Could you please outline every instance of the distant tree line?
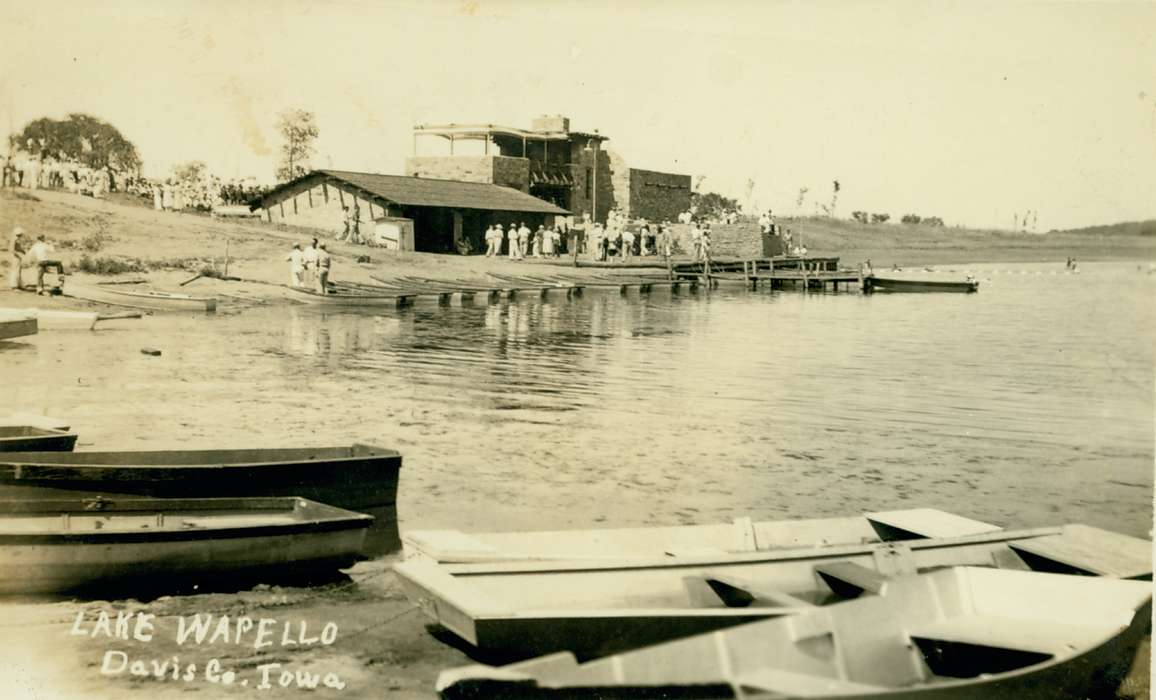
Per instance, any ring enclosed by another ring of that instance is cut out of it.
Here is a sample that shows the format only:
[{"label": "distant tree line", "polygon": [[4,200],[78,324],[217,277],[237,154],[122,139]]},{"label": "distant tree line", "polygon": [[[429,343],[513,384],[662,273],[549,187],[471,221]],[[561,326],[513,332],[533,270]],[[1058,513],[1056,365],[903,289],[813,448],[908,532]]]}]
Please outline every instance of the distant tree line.
[{"label": "distant tree line", "polygon": [[859,223],[867,224],[869,223],[874,224],[887,223],[890,219],[890,215],[885,213],[870,213],[863,211],[854,211],[852,214],[852,218]]}]

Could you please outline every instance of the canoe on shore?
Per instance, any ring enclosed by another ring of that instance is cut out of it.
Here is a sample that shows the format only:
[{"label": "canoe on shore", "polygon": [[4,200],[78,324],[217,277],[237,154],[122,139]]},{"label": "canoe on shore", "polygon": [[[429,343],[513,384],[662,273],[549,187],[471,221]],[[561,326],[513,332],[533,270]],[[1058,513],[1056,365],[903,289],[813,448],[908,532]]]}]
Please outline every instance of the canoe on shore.
[{"label": "canoe on shore", "polygon": [[595,560],[517,561],[442,565],[418,558],[393,567],[408,597],[429,616],[478,650],[524,657],[568,649],[581,657],[595,656],[795,612],[799,609],[879,590],[890,578],[952,566],[981,566],[1127,578],[1152,578],[1152,542],[1081,525],[1020,530],[1007,530],[956,537],[915,539],[893,542],[799,547],[762,552]]},{"label": "canoe on shore", "polygon": [[201,297],[157,291],[132,291],[108,285],[87,285],[68,280],[63,287],[63,294],[70,297],[107,304],[137,308],[168,311],[188,311],[211,312],[216,310],[217,299],[210,297]]},{"label": "canoe on shore", "polygon": [[0,426],[9,427],[26,426],[49,430],[54,430],[68,432],[71,427],[70,423],[64,420],[27,412],[13,412],[6,416],[0,416]]},{"label": "canoe on shore", "polygon": [[140,314],[100,314],[96,312],[30,308],[17,309],[11,308],[0,308],[0,316],[29,316],[37,318],[39,330],[95,330],[97,322],[131,318],[140,318]]},{"label": "canoe on shore", "polygon": [[889,292],[934,293],[943,292],[954,293],[973,293],[978,291],[979,282],[974,280],[957,281],[924,280],[883,278],[872,276],[865,278],[865,286],[869,292]]},{"label": "canoe on shore", "polygon": [[187,587],[210,579],[290,573],[295,569],[343,568],[358,560],[372,517],[300,498],[144,499],[120,498],[70,499],[64,500],[0,501],[0,594],[15,595],[73,592],[126,584],[158,583],[169,579]]},{"label": "canoe on shore", "polygon": [[51,452],[64,451],[68,452],[73,450],[78,436],[74,433],[25,425],[16,425],[12,426],[0,425],[0,453],[8,452],[31,451]]},{"label": "canoe on shore", "polygon": [[37,334],[38,330],[38,323],[36,318],[31,316],[8,316],[4,317],[0,317],[0,341],[15,338],[28,336]]},{"label": "canoe on shore", "polygon": [[442,672],[435,686],[444,700],[475,698],[672,698],[741,698],[745,697],[940,700],[1049,700],[1053,698],[1112,697],[1130,668],[1151,616],[1151,585],[1143,582],[976,568],[953,568],[894,580],[878,595],[799,612],[794,615],[692,637],[582,664],[565,652],[498,668],[476,665]]},{"label": "canoe on shore", "polygon": [[0,498],[47,499],[80,496],[142,496],[166,498],[189,498],[247,496],[298,496],[353,510],[395,509],[397,485],[402,459],[397,451],[362,444],[347,447],[90,452],[0,452]]},{"label": "canoe on shore", "polygon": [[753,552],[794,547],[860,543],[968,535],[999,531],[1000,527],[930,508],[869,513],[853,517],[755,522],[748,518],[739,518],[730,523],[679,526],[525,532],[499,532],[465,533],[454,530],[410,530],[403,534],[404,553],[409,558],[420,557],[443,563],[576,559],[596,559],[675,556]]}]

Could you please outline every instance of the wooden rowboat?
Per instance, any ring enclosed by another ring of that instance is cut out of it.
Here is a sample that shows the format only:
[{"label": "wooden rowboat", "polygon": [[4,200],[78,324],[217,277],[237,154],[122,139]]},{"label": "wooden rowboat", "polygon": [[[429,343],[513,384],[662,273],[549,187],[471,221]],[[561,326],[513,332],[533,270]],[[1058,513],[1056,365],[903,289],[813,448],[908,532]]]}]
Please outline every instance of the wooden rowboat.
[{"label": "wooden rowboat", "polygon": [[177,580],[184,585],[200,584],[209,579],[238,577],[297,568],[311,570],[347,567],[359,558],[371,517],[301,498],[158,499],[73,499],[62,500],[0,501],[0,595],[72,592],[145,581]]},{"label": "wooden rowboat", "polygon": [[38,330],[38,323],[36,318],[31,316],[0,317],[0,341],[8,339],[33,335],[37,334]]},{"label": "wooden rowboat", "polygon": [[1041,700],[1111,696],[1128,671],[1151,615],[1151,587],[1149,583],[978,568],[955,568],[893,580],[879,595],[803,611],[791,616],[695,636],[582,664],[565,652],[499,668],[475,665],[441,673],[436,688],[445,700],[472,698],[661,698],[835,698],[863,700]]},{"label": "wooden rowboat", "polygon": [[101,496],[143,496],[165,498],[191,498],[237,496],[299,496],[344,508],[361,511],[378,507],[394,508],[401,458],[397,451],[357,444],[350,447],[89,452],[0,452],[0,498],[41,499]]},{"label": "wooden rowboat", "polygon": [[865,286],[868,292],[899,292],[922,293],[948,292],[961,293],[973,293],[978,291],[979,282],[974,280],[960,281],[947,281],[885,278],[870,276],[865,279]]},{"label": "wooden rowboat", "polygon": [[798,547],[761,552],[643,558],[440,564],[418,558],[393,567],[408,597],[436,621],[479,650],[525,657],[567,649],[584,658],[791,613],[807,607],[878,590],[889,578],[952,566],[980,566],[1131,578],[1151,578],[1152,542],[1080,525],[1000,531],[955,537],[916,539],[893,542]]},{"label": "wooden rowboat", "polygon": [[78,436],[74,433],[23,425],[17,426],[10,426],[0,425],[0,453],[19,451],[45,451],[49,452],[62,451],[68,452],[73,450]]},{"label": "wooden rowboat", "polygon": [[401,293],[357,293],[350,291],[338,291],[322,294],[314,290],[297,287],[287,286],[291,297],[305,303],[328,306],[371,307],[395,307],[402,306],[409,302],[412,295]]},{"label": "wooden rowboat", "polygon": [[101,314],[94,312],[41,309],[35,308],[14,309],[8,308],[0,308],[0,316],[29,316],[37,318],[39,330],[95,330],[97,322],[130,318],[140,318],[140,314]]},{"label": "wooden rowboat", "polygon": [[730,523],[679,526],[527,532],[464,533],[456,530],[409,530],[401,537],[406,558],[420,557],[442,563],[594,559],[676,556],[752,552],[807,546],[862,543],[938,537],[960,536],[999,531],[1001,527],[930,508],[873,513],[852,517],[754,522],[749,518],[739,518]]},{"label": "wooden rowboat", "polygon": [[156,310],[213,312],[216,308],[217,300],[211,297],[201,297],[157,291],[133,291],[121,289],[106,285],[87,285],[68,280],[63,287],[63,294],[70,297],[96,302],[114,305]]}]

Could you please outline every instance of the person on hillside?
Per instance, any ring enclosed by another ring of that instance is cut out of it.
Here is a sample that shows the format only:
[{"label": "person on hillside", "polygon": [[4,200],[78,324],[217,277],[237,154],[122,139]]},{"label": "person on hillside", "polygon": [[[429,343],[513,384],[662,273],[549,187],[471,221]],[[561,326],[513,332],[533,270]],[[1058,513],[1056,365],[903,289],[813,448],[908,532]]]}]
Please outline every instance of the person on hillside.
[{"label": "person on hillside", "polygon": [[174,206],[174,188],[171,181],[166,181],[162,189],[162,206],[165,211],[172,211]]},{"label": "person on hillside", "polygon": [[294,243],[290,252],[286,259],[290,264],[290,286],[295,287],[303,287],[303,282],[302,278],[304,270],[304,265],[303,254],[299,243]]},{"label": "person on hillside", "polygon": [[316,250],[317,262],[317,291],[322,294],[328,294],[328,282],[331,265],[331,256],[327,250],[325,244],[322,243],[317,246]]},{"label": "person on hillside", "polygon": [[318,245],[318,241],[315,237],[303,251],[303,259],[304,267],[303,286],[309,287],[315,285],[317,279]]},{"label": "person on hillside", "polygon": [[162,191],[159,185],[155,184],[152,187],[152,194],[154,206],[154,210],[160,211],[163,210],[163,196]]},{"label": "person on hillside", "polygon": [[356,201],[348,213],[348,238],[349,242],[359,244],[363,243],[360,231],[360,210]]},{"label": "person on hillside", "polygon": [[22,269],[24,256],[26,252],[23,228],[19,226],[15,226],[12,232],[9,248],[10,274],[9,285],[11,289],[18,290],[22,288]]},{"label": "person on hillside", "polygon": [[43,234],[37,236],[37,239],[29,251],[30,256],[37,267],[37,295],[45,294],[44,278],[47,271],[53,268],[58,275],[65,275],[64,267],[61,262],[51,257],[52,247],[46,241]]},{"label": "person on hillside", "polygon": [[697,261],[701,260],[702,240],[702,230],[698,222],[694,222],[691,227],[690,234],[693,256],[694,260]]}]

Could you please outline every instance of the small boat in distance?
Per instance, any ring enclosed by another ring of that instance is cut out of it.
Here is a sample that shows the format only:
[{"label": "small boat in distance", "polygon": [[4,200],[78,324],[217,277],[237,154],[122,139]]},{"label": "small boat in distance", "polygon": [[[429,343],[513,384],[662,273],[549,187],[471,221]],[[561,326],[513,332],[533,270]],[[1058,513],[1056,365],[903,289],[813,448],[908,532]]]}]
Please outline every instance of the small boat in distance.
[{"label": "small boat in distance", "polygon": [[894,579],[878,595],[799,612],[789,616],[700,635],[580,664],[570,651],[497,668],[477,665],[442,672],[435,687],[443,699],[490,698],[686,698],[854,698],[858,700],[1036,700],[1113,696],[1132,663],[1151,616],[1151,583],[1030,572],[961,567]]},{"label": "small boat in distance", "polygon": [[70,279],[63,285],[63,294],[70,297],[107,304],[147,309],[169,311],[189,311],[212,312],[216,309],[217,300],[212,297],[201,297],[157,291],[133,291],[120,289],[105,285],[89,285],[75,282]]},{"label": "small boat in distance", "polygon": [[62,500],[0,501],[0,595],[23,595],[85,591],[133,584],[142,592],[169,582],[188,588],[211,580],[272,576],[347,567],[359,559],[372,517],[301,498],[153,499],[114,498],[73,499]]},{"label": "small boat in distance", "polygon": [[17,451],[68,452],[73,451],[78,435],[60,430],[39,428],[34,426],[18,425],[12,426],[0,425],[0,453]]},{"label": "small boat in distance", "polygon": [[36,317],[25,315],[7,316],[0,317],[0,341],[15,338],[38,334],[38,323]]},{"label": "small boat in distance", "polygon": [[926,293],[944,292],[953,293],[973,293],[978,291],[979,282],[975,280],[956,281],[883,278],[874,276],[869,276],[864,280],[866,292],[893,292]]}]

